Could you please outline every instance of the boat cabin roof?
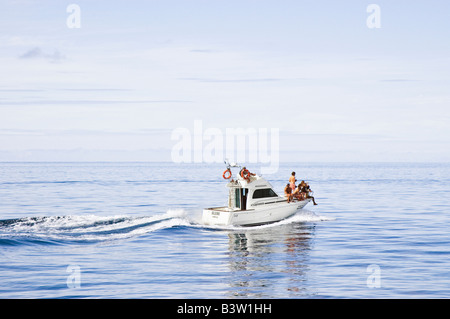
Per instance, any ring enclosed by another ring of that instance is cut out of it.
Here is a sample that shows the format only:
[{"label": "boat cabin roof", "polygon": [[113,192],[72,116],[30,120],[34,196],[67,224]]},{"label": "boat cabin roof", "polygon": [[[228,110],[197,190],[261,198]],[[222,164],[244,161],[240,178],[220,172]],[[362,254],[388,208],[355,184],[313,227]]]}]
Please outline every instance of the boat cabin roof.
[{"label": "boat cabin roof", "polygon": [[258,175],[252,175],[249,180],[247,180],[239,176],[236,180],[232,179],[226,186],[230,188],[241,188],[256,189],[269,188],[273,188],[273,186],[266,180],[262,177]]}]

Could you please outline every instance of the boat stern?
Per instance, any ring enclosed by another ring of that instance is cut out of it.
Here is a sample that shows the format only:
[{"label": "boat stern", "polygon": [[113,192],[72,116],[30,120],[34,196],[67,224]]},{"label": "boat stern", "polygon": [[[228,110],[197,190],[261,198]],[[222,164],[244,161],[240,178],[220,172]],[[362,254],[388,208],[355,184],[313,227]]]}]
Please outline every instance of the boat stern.
[{"label": "boat stern", "polygon": [[227,208],[226,207],[223,207],[219,208],[209,208],[203,209],[202,219],[202,223],[205,225],[230,225],[231,223],[231,217],[233,212]]}]

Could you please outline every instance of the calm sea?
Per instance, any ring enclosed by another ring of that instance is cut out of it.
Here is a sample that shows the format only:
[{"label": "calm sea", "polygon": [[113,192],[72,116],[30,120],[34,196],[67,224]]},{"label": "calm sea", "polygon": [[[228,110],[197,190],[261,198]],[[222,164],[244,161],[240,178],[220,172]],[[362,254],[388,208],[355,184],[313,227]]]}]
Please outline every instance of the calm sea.
[{"label": "calm sea", "polygon": [[274,224],[255,227],[206,227],[200,223],[201,208],[226,204],[227,191],[222,176],[224,165],[156,163],[0,163],[0,298],[450,298],[450,164],[355,163],[281,164],[278,174],[266,176],[280,193],[294,169],[298,178],[307,180],[314,192],[318,206],[309,205],[289,219]]}]

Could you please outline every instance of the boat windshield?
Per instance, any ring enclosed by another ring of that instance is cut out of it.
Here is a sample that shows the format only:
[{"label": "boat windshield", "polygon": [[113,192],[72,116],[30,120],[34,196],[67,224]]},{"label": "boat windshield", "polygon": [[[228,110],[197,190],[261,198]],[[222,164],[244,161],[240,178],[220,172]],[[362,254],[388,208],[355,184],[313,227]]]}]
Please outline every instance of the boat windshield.
[{"label": "boat windshield", "polygon": [[270,188],[266,188],[264,189],[258,189],[254,191],[252,198],[255,199],[273,197],[278,197],[278,195]]}]

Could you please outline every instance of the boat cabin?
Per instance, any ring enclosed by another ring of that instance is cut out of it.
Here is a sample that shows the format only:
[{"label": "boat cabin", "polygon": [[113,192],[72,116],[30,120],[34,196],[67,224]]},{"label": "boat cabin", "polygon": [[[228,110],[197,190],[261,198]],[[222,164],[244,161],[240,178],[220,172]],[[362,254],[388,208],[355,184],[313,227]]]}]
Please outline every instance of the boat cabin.
[{"label": "boat cabin", "polygon": [[240,175],[237,180],[232,180],[226,185],[229,189],[228,204],[228,208],[235,210],[247,210],[254,209],[256,206],[268,204],[287,200],[283,197],[279,197],[273,189],[272,185],[260,176],[255,175],[250,177],[248,180],[240,177]]}]

